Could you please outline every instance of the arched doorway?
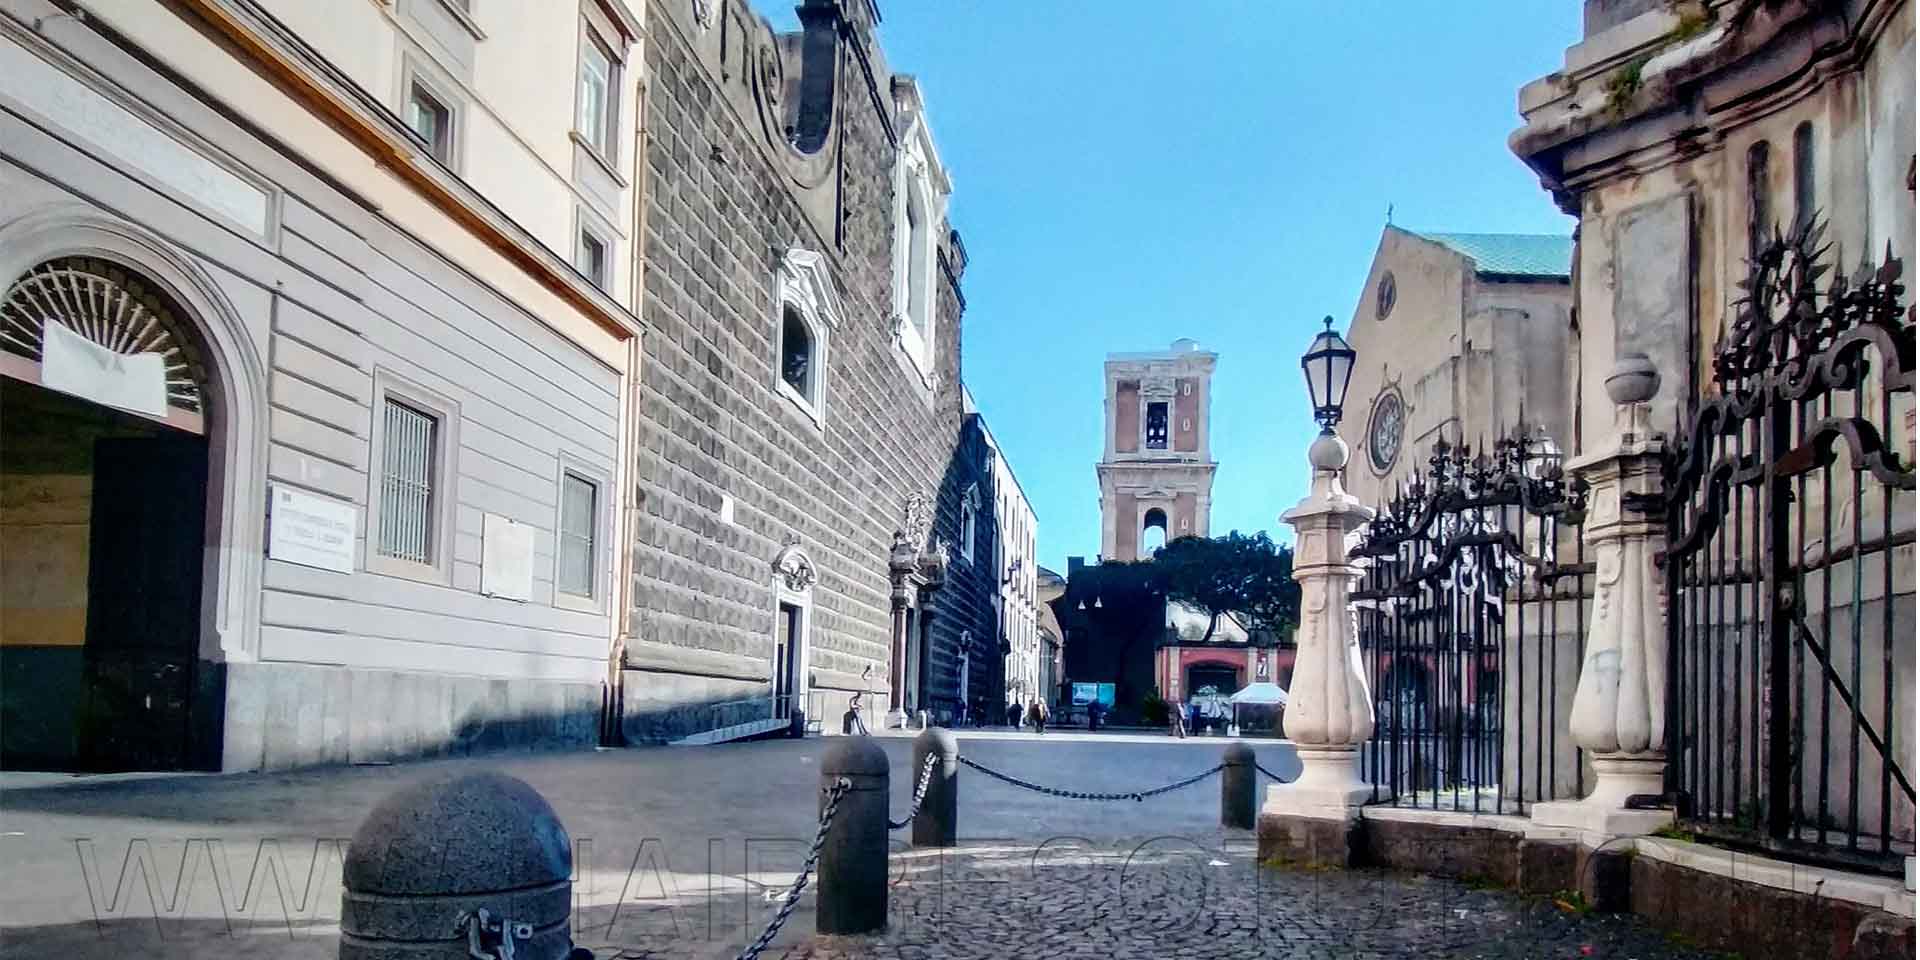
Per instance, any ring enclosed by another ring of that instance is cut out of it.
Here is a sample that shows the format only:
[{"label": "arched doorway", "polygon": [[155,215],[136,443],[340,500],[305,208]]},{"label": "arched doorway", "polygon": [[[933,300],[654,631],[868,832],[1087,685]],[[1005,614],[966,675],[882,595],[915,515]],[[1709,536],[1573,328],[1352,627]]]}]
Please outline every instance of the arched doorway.
[{"label": "arched doorway", "polygon": [[136,268],[103,255],[63,255],[41,260],[8,281],[0,298],[0,504],[0,683],[0,767],[100,770],[218,767],[221,676],[200,657],[209,491],[209,367],[200,325],[168,289]]}]

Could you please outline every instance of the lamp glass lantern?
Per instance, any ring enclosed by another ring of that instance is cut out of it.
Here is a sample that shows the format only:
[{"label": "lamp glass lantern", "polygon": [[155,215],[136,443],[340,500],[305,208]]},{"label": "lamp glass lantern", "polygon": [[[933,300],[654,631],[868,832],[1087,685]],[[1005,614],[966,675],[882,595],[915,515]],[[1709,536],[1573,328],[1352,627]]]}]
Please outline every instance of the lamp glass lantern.
[{"label": "lamp glass lantern", "polygon": [[1341,419],[1356,352],[1333,328],[1333,318],[1327,315],[1324,319],[1325,329],[1315,337],[1301,361],[1314,411],[1314,418],[1323,428],[1322,432],[1330,434]]}]

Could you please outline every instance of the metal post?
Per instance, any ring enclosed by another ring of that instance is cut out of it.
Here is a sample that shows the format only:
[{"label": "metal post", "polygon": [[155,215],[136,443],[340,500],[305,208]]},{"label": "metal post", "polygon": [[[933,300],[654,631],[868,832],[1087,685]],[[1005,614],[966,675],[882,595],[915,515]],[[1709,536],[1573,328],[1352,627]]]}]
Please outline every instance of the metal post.
[{"label": "metal post", "polygon": [[915,738],[911,770],[912,784],[915,788],[930,755],[937,757],[921,805],[912,825],[911,840],[915,847],[951,847],[956,844],[957,820],[959,750],[957,740],[949,730],[932,726]]},{"label": "metal post", "polygon": [[1255,828],[1257,771],[1255,752],[1246,743],[1234,742],[1224,750],[1220,806],[1221,826],[1238,829],[1251,829]]},{"label": "metal post", "polygon": [[873,739],[864,737],[839,738],[822,756],[820,807],[823,813],[837,782],[844,777],[851,785],[839,799],[837,811],[822,844],[818,866],[816,929],[822,935],[863,934],[884,929],[888,905],[887,870],[888,841],[889,769],[885,753]]}]

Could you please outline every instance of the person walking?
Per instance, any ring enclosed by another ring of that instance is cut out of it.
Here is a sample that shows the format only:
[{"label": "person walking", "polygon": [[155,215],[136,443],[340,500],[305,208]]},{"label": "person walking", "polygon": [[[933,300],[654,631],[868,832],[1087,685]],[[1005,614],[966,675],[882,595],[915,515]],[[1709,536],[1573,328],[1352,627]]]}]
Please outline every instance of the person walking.
[{"label": "person walking", "polygon": [[1176,702],[1171,705],[1170,712],[1174,735],[1178,738],[1184,739],[1187,735],[1186,710],[1185,703]]},{"label": "person walking", "polygon": [[1026,712],[1026,723],[1031,726],[1037,734],[1044,734],[1046,719],[1046,709],[1036,698],[1029,702]]}]

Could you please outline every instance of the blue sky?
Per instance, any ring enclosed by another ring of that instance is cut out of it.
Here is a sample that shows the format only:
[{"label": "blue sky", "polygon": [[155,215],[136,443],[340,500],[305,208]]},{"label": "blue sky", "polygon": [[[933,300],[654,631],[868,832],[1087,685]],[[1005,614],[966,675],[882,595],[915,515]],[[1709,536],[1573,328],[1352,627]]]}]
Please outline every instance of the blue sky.
[{"label": "blue sky", "polygon": [[[1066,557],[1099,551],[1099,508],[1094,466],[1102,451],[1101,369],[1107,352],[1162,349],[1178,336],[1192,337],[1220,354],[1213,399],[1214,532],[1263,530],[1291,539],[1277,515],[1305,494],[1305,449],[1313,435],[1297,361],[1323,315],[1350,318],[1391,202],[1396,223],[1410,228],[1470,232],[1566,232],[1572,227],[1506,146],[1520,85],[1560,67],[1563,50],[1580,36],[1580,4],[1566,0],[1360,0],[1332,3],[1298,0],[881,0],[881,37],[891,68],[919,77],[939,148],[955,184],[951,218],[969,249],[962,372],[1038,513],[1040,563],[1063,572]],[[778,0],[757,0],[772,15]]]}]

